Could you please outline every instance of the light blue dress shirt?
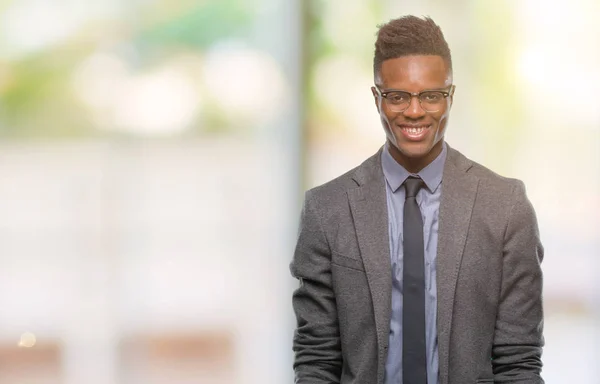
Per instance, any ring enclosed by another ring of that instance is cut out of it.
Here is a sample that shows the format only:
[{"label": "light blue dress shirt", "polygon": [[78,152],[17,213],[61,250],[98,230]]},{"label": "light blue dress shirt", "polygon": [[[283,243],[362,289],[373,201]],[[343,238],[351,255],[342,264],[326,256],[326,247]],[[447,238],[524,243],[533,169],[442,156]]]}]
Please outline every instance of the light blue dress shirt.
[{"label": "light blue dress shirt", "polygon": [[[392,298],[388,354],[386,363],[385,384],[403,384],[402,373],[402,321],[403,299],[403,239],[402,235],[403,223],[403,213],[405,198],[404,180],[412,175],[392,158],[387,143],[382,153],[382,162],[383,172],[386,179],[386,189],[388,212],[388,227],[389,231],[392,274]],[[419,191],[416,198],[423,217],[424,228],[425,286],[426,290],[425,299],[427,373],[428,384],[438,384],[439,365],[436,322],[437,310],[436,275],[436,263],[438,236],[439,211],[442,183],[443,170],[447,152],[446,144],[444,142],[442,151],[433,162],[416,174],[424,181],[426,186]]]}]

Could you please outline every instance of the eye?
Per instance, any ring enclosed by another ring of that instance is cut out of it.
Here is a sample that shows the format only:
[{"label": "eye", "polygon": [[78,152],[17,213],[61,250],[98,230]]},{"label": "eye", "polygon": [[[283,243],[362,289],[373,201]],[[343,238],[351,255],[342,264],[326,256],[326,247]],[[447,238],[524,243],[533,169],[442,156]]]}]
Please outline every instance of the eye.
[{"label": "eye", "polygon": [[421,94],[421,100],[429,103],[433,103],[440,102],[444,97],[444,96],[442,92],[432,91],[429,92],[425,92]]},{"label": "eye", "polygon": [[410,97],[407,93],[401,92],[391,92],[387,93],[386,98],[387,100],[394,104],[402,104],[408,102],[409,102],[409,97]]}]

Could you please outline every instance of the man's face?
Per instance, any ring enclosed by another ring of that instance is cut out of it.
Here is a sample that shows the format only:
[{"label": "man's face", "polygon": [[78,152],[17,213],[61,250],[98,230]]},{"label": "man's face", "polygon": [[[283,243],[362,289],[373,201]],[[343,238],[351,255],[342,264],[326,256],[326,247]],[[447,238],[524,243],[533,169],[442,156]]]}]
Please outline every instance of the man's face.
[{"label": "man's face", "polygon": [[[420,104],[418,97],[412,97],[409,106],[402,112],[394,112],[385,99],[377,94],[376,89],[372,88],[373,93],[378,111],[389,143],[390,152],[394,158],[410,172],[417,172],[433,161],[441,151],[452,100],[451,96],[443,100],[437,112],[426,112]],[[382,92],[393,89],[416,93],[428,90],[443,90],[448,91],[452,83],[452,78],[442,57],[431,55],[414,55],[385,60],[382,64],[375,83]]]}]

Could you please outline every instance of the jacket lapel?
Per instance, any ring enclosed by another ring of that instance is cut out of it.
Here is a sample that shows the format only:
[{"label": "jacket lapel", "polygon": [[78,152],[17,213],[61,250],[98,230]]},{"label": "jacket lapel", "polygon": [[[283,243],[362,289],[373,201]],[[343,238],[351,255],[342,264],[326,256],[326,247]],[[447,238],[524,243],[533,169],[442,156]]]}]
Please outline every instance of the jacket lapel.
[{"label": "jacket lapel", "polygon": [[385,181],[381,165],[381,150],[358,168],[353,178],[359,185],[357,188],[347,191],[359,246],[372,298],[373,304],[378,346],[378,383],[383,382],[384,368],[390,327],[391,301],[391,266],[389,244],[388,219]]},{"label": "jacket lapel", "polygon": [[467,173],[472,164],[466,157],[448,146],[448,155],[444,169],[439,218],[439,224],[437,258],[437,306],[438,310],[437,319],[439,365],[441,384],[448,384],[450,336],[452,321],[453,306],[458,275],[478,185],[478,178]]}]

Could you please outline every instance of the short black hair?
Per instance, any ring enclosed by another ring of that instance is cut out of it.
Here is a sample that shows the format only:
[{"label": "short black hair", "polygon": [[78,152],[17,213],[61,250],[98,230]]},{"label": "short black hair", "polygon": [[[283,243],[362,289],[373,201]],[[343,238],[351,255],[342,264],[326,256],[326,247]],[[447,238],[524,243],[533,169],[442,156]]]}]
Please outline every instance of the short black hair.
[{"label": "short black hair", "polygon": [[382,25],[378,26],[377,38],[375,43],[374,66],[374,74],[377,75],[382,66],[383,61],[404,56],[415,55],[434,55],[441,56],[444,60],[450,73],[452,72],[452,66],[451,53],[448,45],[439,26],[429,17],[420,18],[412,15],[408,15],[390,21]]}]

